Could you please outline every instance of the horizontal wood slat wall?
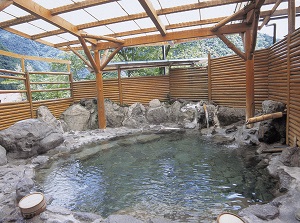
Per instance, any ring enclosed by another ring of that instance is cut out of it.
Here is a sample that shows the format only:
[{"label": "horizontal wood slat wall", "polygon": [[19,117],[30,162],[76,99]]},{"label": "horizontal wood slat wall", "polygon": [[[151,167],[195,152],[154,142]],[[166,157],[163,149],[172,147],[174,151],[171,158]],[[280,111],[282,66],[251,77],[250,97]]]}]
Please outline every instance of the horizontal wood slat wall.
[{"label": "horizontal wood slat wall", "polygon": [[262,103],[264,100],[268,100],[269,96],[268,83],[268,63],[269,49],[265,49],[261,50],[255,51],[254,62],[254,84],[255,104],[255,108],[257,109],[261,109],[262,107]]},{"label": "horizontal wood slat wall", "polygon": [[37,117],[36,112],[39,106],[46,106],[56,118],[60,118],[58,117],[73,103],[73,99],[71,98],[66,98],[64,99],[47,100],[41,101],[37,101],[33,102],[33,110],[34,118],[36,118]]},{"label": "horizontal wood slat wall", "polygon": [[0,103],[0,130],[6,129],[15,123],[22,120],[31,118],[31,115],[30,104],[27,100],[26,102],[6,103]]},{"label": "horizontal wood slat wall", "polygon": [[269,67],[268,76],[269,74],[268,80],[269,98],[270,100],[279,101],[285,103],[287,103],[287,94],[288,90],[287,85],[288,87],[287,78],[287,38],[286,38],[278,42],[271,47],[270,46],[269,55]]},{"label": "horizontal wood slat wall", "polygon": [[211,62],[211,72],[212,100],[219,105],[238,108],[245,108],[246,95],[246,91],[245,89],[246,85],[245,68],[245,62],[241,58],[236,55],[232,55],[234,56],[229,56],[220,58],[212,59]]},{"label": "horizontal wood slat wall", "polygon": [[158,99],[161,101],[166,101],[167,99],[168,94],[170,90],[169,85],[169,76],[149,76],[145,77],[138,77],[126,78],[122,78],[123,103],[126,104],[130,105],[134,103],[139,102],[143,104],[147,104],[153,99]]},{"label": "horizontal wood slat wall", "polygon": [[300,144],[300,30],[295,32],[290,36],[289,53],[289,67],[290,69],[288,73],[290,76],[288,79],[290,80],[289,89],[289,97],[288,102],[289,100],[288,119],[288,139],[289,145],[294,145],[295,141],[298,147]]},{"label": "horizontal wood slat wall", "polygon": [[179,68],[175,69],[170,69],[170,97],[173,99],[180,99],[196,101],[203,100],[208,100],[208,72],[206,68]]}]

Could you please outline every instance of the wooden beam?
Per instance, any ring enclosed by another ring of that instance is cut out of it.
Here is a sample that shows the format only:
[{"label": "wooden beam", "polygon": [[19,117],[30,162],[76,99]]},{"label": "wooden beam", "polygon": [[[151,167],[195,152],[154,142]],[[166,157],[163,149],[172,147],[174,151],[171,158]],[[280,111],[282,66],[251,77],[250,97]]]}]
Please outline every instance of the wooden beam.
[{"label": "wooden beam", "polygon": [[281,3],[283,1],[281,0],[277,0],[277,1],[271,10],[270,15],[266,16],[263,21],[261,25],[259,26],[259,30],[263,28],[261,27],[264,27],[269,21],[271,17]]},{"label": "wooden beam", "polygon": [[246,57],[250,60],[254,59],[253,58],[256,45],[257,39],[258,24],[259,20],[260,11],[259,9],[255,9],[254,12],[254,17],[252,25],[251,38],[250,49],[248,53],[247,51]]},{"label": "wooden beam", "polygon": [[94,69],[93,68],[90,62],[86,60],[83,56],[70,46],[68,46],[69,49],[83,61],[90,69]]},{"label": "wooden beam", "polygon": [[295,30],[295,21],[296,15],[295,0],[289,0],[288,3],[288,34],[292,34]]},{"label": "wooden beam", "polygon": [[104,40],[116,43],[123,44],[125,41],[121,39],[113,38],[114,37],[105,36],[93,35],[85,33],[83,33],[80,35],[84,38],[89,38],[99,40]]},{"label": "wooden beam", "polygon": [[[18,7],[37,17],[42,19],[64,30],[65,31],[70,33],[78,37],[82,36],[81,35],[81,33],[77,28],[77,27],[62,18],[58,16],[52,16],[50,10],[47,9],[43,7],[31,0],[13,0],[13,4]],[[96,44],[96,40],[92,43]]]},{"label": "wooden beam", "polygon": [[83,37],[79,36],[81,37],[78,37],[80,42],[81,42],[81,44],[85,53],[89,60],[96,74],[100,72],[99,68],[100,66],[99,64],[99,67],[97,66],[95,61],[93,57],[90,52],[89,48],[87,46],[85,41]]},{"label": "wooden beam", "polygon": [[238,11],[232,15],[227,17],[215,25],[215,26],[210,30],[214,32],[218,30],[218,29],[226,24],[231,21],[236,19],[238,17],[242,16],[246,14],[250,11],[255,8],[256,4],[254,3],[250,3],[252,4],[248,5],[242,9]]},{"label": "wooden beam", "polygon": [[150,0],[138,0],[146,12],[147,14],[150,18],[158,30],[160,32],[162,36],[165,36],[166,34],[166,28],[165,26],[160,19],[157,14]]},{"label": "wooden beam", "polygon": [[0,12],[12,4],[14,2],[11,0],[0,0]]},{"label": "wooden beam", "polygon": [[100,70],[103,71],[108,63],[112,60],[115,55],[124,47],[122,46],[120,46],[114,50],[109,56],[101,65]]},{"label": "wooden beam", "polygon": [[245,53],[241,52],[235,45],[222,34],[217,34],[217,35],[228,47],[229,48],[233,51],[240,57],[244,60],[246,60],[246,58]]},{"label": "wooden beam", "polygon": [[101,62],[100,59],[100,55],[99,51],[95,50],[94,53],[95,62],[97,67],[96,78],[96,84],[97,98],[98,116],[98,124],[100,129],[105,129],[106,127],[106,121],[105,108],[104,99],[103,84],[102,71],[100,70],[100,66]]},{"label": "wooden beam", "polygon": [[[228,25],[223,27],[218,30],[218,32],[213,32],[212,33],[211,28],[207,28],[187,30],[167,33],[166,36],[156,35],[151,35],[144,37],[138,37],[129,39],[125,39],[125,44],[124,42],[123,47],[142,45],[154,43],[158,43],[163,42],[175,40],[188,39],[206,37],[212,37],[216,35],[217,34],[232,34],[234,33],[247,32],[245,31],[252,28],[244,23],[240,23],[242,24],[238,24]],[[99,49],[115,48],[119,46],[115,44],[107,42],[102,42],[97,45],[96,49],[101,50]]]}]

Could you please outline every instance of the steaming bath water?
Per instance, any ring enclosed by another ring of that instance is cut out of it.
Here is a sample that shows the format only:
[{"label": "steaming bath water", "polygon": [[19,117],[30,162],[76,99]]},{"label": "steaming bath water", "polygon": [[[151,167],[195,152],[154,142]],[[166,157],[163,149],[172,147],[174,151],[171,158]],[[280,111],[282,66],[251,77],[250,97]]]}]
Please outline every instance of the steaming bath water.
[{"label": "steaming bath water", "polygon": [[274,185],[265,184],[270,180],[253,170],[245,168],[242,161],[236,154],[235,150],[221,145],[214,145],[208,138],[204,138],[196,134],[171,134],[164,135],[152,142],[142,143],[128,143],[136,141],[134,137],[111,142],[113,149],[102,150],[103,145],[85,149],[100,152],[88,159],[79,159],[78,155],[64,161],[57,162],[52,168],[39,170],[37,176],[37,180],[46,195],[51,195],[54,199],[51,205],[59,205],[75,211],[93,212],[106,217],[111,214],[130,214],[142,218],[159,216],[180,222],[212,222],[219,213],[226,211],[236,212],[253,203],[269,201],[272,197],[268,190]]}]

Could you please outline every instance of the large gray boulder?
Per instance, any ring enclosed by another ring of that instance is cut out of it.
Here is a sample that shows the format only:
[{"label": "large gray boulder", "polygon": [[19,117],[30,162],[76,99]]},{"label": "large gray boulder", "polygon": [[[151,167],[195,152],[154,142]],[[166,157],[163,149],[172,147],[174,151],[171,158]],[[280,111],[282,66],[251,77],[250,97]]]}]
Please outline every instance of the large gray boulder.
[{"label": "large gray boulder", "polygon": [[23,197],[24,197],[30,193],[34,186],[34,183],[32,179],[27,177],[23,177],[17,184],[16,187],[16,199],[18,203]]},{"label": "large gray boulder", "polygon": [[64,111],[60,117],[60,119],[64,120],[70,130],[76,131],[80,131],[87,130],[89,125],[90,113],[86,108],[79,104],[75,104],[71,106],[65,111]]},{"label": "large gray boulder", "polygon": [[41,121],[45,122],[49,125],[53,127],[58,131],[62,133],[64,132],[64,129],[62,123],[53,116],[49,109],[45,106],[40,106],[37,110],[37,119]]},{"label": "large gray boulder", "polygon": [[105,99],[105,110],[107,127],[121,127],[124,120],[126,111],[129,108],[122,107],[108,99]]},{"label": "large gray boulder", "polygon": [[285,110],[286,106],[284,103],[276,101],[270,100],[266,100],[262,102],[262,111],[265,115],[266,114],[278,112],[283,112]]},{"label": "large gray boulder", "polygon": [[98,112],[97,99],[95,98],[93,99],[81,99],[80,101],[80,105],[81,105],[90,112],[90,116],[88,121],[88,125],[87,128],[90,129],[97,129],[99,128],[98,121]]},{"label": "large gray boulder", "polygon": [[[286,115],[281,118],[267,120],[260,122],[258,133],[258,137],[259,141],[271,144],[271,143],[280,142],[284,143],[285,142],[286,132]],[[284,103],[270,100],[266,100],[262,102],[262,108],[263,114],[266,114],[278,112],[284,112],[284,111],[286,107]]]},{"label": "large gray boulder", "polygon": [[179,101],[175,101],[169,108],[168,111],[169,121],[175,123],[177,123],[179,119],[180,113],[181,115],[181,110],[180,110],[182,105],[181,104]]},{"label": "large gray boulder", "polygon": [[157,99],[153,99],[155,100],[150,101],[149,106],[149,108],[146,114],[146,117],[148,121],[150,124],[154,124],[158,125],[162,123],[164,123],[168,121],[168,118],[167,109],[163,104],[161,105],[160,101]]},{"label": "large gray boulder", "polygon": [[6,165],[7,163],[6,149],[4,147],[0,146],[0,166]]},{"label": "large gray boulder", "polygon": [[0,131],[0,145],[4,147],[7,151],[8,155],[14,158],[28,158],[40,154],[44,153],[60,145],[64,140],[62,133],[58,131],[44,122],[40,121],[36,119],[27,119],[16,123],[7,129]]},{"label": "large gray boulder", "polygon": [[220,126],[227,126],[240,121],[245,120],[245,109],[241,109],[219,106],[216,115],[219,122]]},{"label": "large gray boulder", "polygon": [[148,124],[148,123],[145,116],[146,112],[146,110],[144,106],[140,103],[135,103],[129,107],[128,111],[122,124],[123,124],[123,126],[131,128],[139,128],[143,127]]}]

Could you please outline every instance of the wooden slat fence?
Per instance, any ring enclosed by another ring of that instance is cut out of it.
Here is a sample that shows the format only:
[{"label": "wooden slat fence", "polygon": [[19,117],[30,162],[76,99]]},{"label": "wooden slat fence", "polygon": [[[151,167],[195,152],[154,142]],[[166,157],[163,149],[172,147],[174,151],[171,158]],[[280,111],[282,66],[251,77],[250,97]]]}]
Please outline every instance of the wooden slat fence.
[{"label": "wooden slat fence", "polygon": [[211,62],[211,83],[212,101],[220,105],[224,106],[240,108],[244,108],[245,106],[246,95],[245,90],[246,85],[245,68],[245,63],[239,56],[233,55],[235,56],[229,56],[220,58],[212,59]]},{"label": "wooden slat fence", "polygon": [[285,38],[271,47],[269,53],[269,64],[268,79],[269,99],[271,100],[280,101],[284,103],[288,102],[287,101],[287,84],[288,86],[287,79],[287,38]]},{"label": "wooden slat fence", "polygon": [[208,100],[208,73],[207,68],[179,68],[175,69],[170,69],[170,98],[182,99],[187,100],[197,101],[204,100]]},{"label": "wooden slat fence", "polygon": [[287,100],[288,104],[288,114],[287,135],[289,144],[292,145],[296,144],[300,147],[300,29],[292,34],[288,40],[289,44],[288,55],[288,61],[287,65],[288,69],[288,78],[289,83],[288,88],[289,88],[289,92]]}]

